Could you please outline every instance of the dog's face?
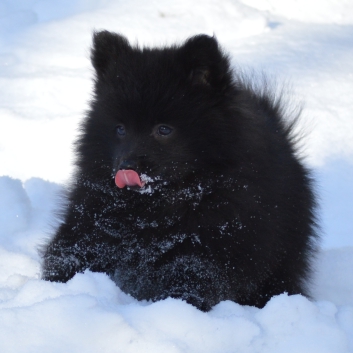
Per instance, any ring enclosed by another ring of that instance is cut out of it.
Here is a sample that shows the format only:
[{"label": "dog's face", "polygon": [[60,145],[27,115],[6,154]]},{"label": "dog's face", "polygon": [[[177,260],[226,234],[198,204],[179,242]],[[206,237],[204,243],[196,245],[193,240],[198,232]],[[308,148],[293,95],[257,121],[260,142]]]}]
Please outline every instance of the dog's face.
[{"label": "dog's face", "polygon": [[[145,108],[146,101],[135,101],[133,106],[128,103],[131,98],[120,95],[120,107],[123,111],[116,118],[111,127],[114,134],[112,138],[113,166],[114,172],[121,170],[134,170],[153,188],[165,184],[189,182],[200,173],[209,157],[207,153],[207,140],[203,131],[207,129],[197,116],[202,117],[205,112],[193,108],[180,87],[173,95],[159,96],[155,88],[152,94],[148,94],[147,102],[154,104]],[[185,111],[185,105],[190,107]]]},{"label": "dog's face", "polygon": [[[207,36],[200,36],[186,42],[183,46],[164,49],[140,49],[131,47],[125,38],[108,32],[100,32],[94,35],[94,45],[92,51],[92,62],[96,72],[95,98],[92,104],[92,110],[84,128],[90,131],[91,141],[81,141],[83,146],[91,146],[91,150],[96,149],[96,153],[104,166],[109,165],[119,187],[149,184],[152,188],[163,185],[188,184],[202,178],[212,170],[224,168],[229,152],[225,135],[234,142],[234,136],[231,136],[226,111],[221,111],[227,96],[227,90],[231,85],[231,74],[228,67],[228,62],[219,49],[216,40]],[[128,174],[117,174],[121,170],[137,172]],[[94,136],[101,139],[94,142]]]}]

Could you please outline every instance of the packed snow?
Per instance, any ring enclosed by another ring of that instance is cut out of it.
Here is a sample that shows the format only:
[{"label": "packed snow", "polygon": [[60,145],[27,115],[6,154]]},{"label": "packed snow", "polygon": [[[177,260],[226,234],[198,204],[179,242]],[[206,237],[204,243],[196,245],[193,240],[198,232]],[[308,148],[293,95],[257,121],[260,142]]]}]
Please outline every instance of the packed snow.
[{"label": "packed snow", "polygon": [[[0,328],[0,352],[125,352],[214,353],[223,352],[286,352],[334,353],[353,352],[353,94],[353,3],[349,0],[218,0],[172,1],[62,0],[0,0]],[[263,309],[244,306],[228,301],[222,302],[205,314],[183,301],[169,298],[156,303],[140,302],[124,293],[104,274],[87,271],[64,284],[47,282],[40,280],[40,258],[38,252],[57,224],[56,211],[60,204],[59,197],[72,171],[72,146],[79,122],[88,106],[92,85],[92,70],[89,60],[90,41],[93,29],[106,29],[122,33],[131,41],[143,45],[160,45],[181,41],[197,33],[215,34],[222,45],[231,52],[235,68],[260,74],[264,72],[280,86],[286,87],[285,94],[293,105],[302,104],[303,153],[317,180],[322,234],[321,250],[315,260],[311,300],[299,295],[289,296],[285,293],[271,299]]]}]

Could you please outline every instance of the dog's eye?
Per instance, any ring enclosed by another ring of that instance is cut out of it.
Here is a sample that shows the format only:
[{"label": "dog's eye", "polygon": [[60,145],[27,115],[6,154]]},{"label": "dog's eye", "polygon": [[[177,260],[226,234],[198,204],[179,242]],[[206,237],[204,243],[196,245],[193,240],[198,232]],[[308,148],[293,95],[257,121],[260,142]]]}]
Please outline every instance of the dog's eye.
[{"label": "dog's eye", "polygon": [[151,136],[152,136],[158,141],[161,143],[167,143],[167,142],[172,140],[172,136],[173,138],[175,135],[176,130],[173,127],[166,125],[159,124],[154,126]]},{"label": "dog's eye", "polygon": [[160,125],[157,130],[157,133],[161,136],[166,136],[170,135],[173,131],[173,128],[170,127],[165,125]]},{"label": "dog's eye", "polygon": [[122,125],[117,125],[115,128],[116,134],[120,137],[121,137],[126,135],[126,131],[124,126]]}]

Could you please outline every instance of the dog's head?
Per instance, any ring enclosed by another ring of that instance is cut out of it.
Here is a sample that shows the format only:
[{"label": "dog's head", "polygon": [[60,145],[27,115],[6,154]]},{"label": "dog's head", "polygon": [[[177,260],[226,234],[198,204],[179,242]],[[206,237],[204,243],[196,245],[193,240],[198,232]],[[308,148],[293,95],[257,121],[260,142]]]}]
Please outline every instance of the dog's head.
[{"label": "dog's head", "polygon": [[235,140],[232,125],[234,119],[230,119],[228,115],[230,91],[234,89],[228,58],[222,52],[215,38],[204,35],[198,35],[187,40],[183,45],[156,49],[132,47],[124,36],[106,31],[94,33],[91,60],[96,73],[94,97],[88,117],[83,125],[83,133],[79,143],[79,165],[85,170],[91,167],[92,171],[109,166],[118,186],[123,187],[127,185],[140,187],[152,182],[156,185],[176,183],[188,183],[192,180],[206,174],[210,170],[224,169],[231,156],[229,147]]}]

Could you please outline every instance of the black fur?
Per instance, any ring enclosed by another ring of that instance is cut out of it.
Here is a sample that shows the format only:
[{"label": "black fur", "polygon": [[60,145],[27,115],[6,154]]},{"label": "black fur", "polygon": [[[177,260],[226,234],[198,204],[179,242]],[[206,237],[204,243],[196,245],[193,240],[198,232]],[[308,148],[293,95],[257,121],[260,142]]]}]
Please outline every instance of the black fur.
[{"label": "black fur", "polygon": [[[94,34],[91,59],[96,72],[94,96],[90,110],[82,125],[82,133],[77,143],[77,170],[69,194],[63,222],[44,251],[43,279],[64,282],[86,269],[107,273],[122,290],[136,298],[156,301],[167,297],[182,298],[205,312],[220,301],[229,299],[238,303],[262,307],[272,296],[283,292],[308,294],[305,283],[309,275],[316,237],[315,226],[315,202],[310,175],[297,156],[292,136],[292,127],[284,121],[281,106],[269,94],[259,93],[230,70],[228,57],[221,50],[215,38],[203,35],[190,38],[183,45],[157,49],[132,47],[122,35],[103,31]],[[116,171],[127,166],[151,178],[143,189],[130,188],[118,189],[114,182]],[[170,135],[162,136],[157,132],[160,125],[174,128]],[[119,136],[115,130],[117,125],[125,127],[126,136]]]}]

